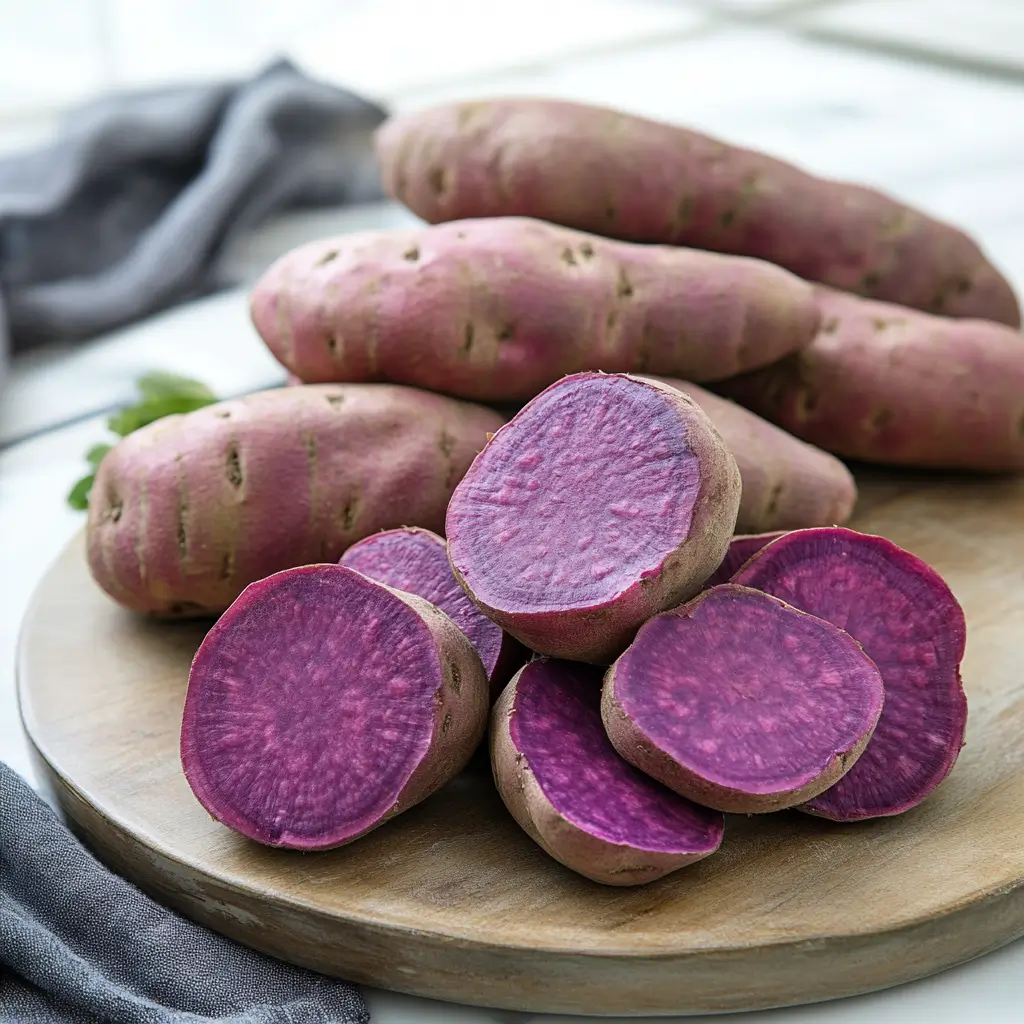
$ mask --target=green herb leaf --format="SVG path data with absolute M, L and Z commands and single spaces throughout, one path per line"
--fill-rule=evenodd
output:
M 122 438 L 139 429 L 167 416 L 191 412 L 217 402 L 218 398 L 211 389 L 199 381 L 166 372 L 158 371 L 146 374 L 136 382 L 141 401 L 120 410 L 108 419 L 107 426 L 112 433 Z M 100 462 L 112 448 L 113 444 L 96 444 L 86 454 L 86 460 L 93 472 L 79 480 L 67 495 L 67 502 L 72 508 L 80 511 L 87 509 L 89 497 Z
M 107 428 L 121 438 L 139 429 L 167 416 L 191 412 L 217 402 L 216 396 L 198 396 L 168 395 L 161 398 L 154 398 L 123 409 L 111 417 L 107 423 Z
M 67 502 L 70 507 L 77 511 L 82 511 L 87 510 L 89 497 L 95 478 L 95 474 L 90 474 L 77 481 L 67 496 Z
M 97 469 L 104 456 L 112 449 L 113 445 L 109 444 L 98 444 L 89 449 L 86 455 L 86 460 L 94 470 Z
M 138 380 L 137 386 L 144 402 L 151 402 L 174 398 L 199 400 L 206 399 L 212 402 L 217 400 L 212 390 L 200 381 L 161 371 L 156 371 L 147 374 Z

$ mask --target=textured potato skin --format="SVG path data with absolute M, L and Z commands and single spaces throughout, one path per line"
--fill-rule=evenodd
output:
M 446 520 L 451 565 L 456 578 L 482 611 L 528 649 L 550 656 L 606 666 L 624 650 L 645 620 L 694 596 L 723 559 L 734 531 L 742 484 L 736 462 L 713 424 L 695 401 L 675 388 L 651 378 L 630 378 L 670 398 L 677 415 L 688 426 L 687 439 L 702 468 L 700 488 L 694 505 L 689 535 L 656 569 L 637 581 L 611 601 L 598 605 L 531 612 L 509 611 L 484 603 L 460 569 L 458 551 L 459 488 L 468 486 L 473 466 L 454 494 Z
M 589 370 L 655 373 L 697 380 L 717 380 L 779 360 L 813 339 L 820 321 L 811 286 L 783 269 L 761 261 L 666 246 L 643 246 L 610 240 L 530 219 L 513 217 L 464 221 L 421 229 L 368 232 L 305 244 L 280 258 L 253 288 L 250 305 L 253 324 L 278 361 L 306 382 L 385 380 L 483 401 L 527 400 L 566 374 Z
M 131 610 L 165 616 L 219 614 L 250 584 L 280 570 L 303 564 L 336 561 L 350 544 L 378 530 L 410 524 L 441 532 L 449 496 L 487 438 L 504 420 L 491 410 L 413 389 L 380 384 L 295 386 L 260 393 L 158 421 L 124 438 L 101 462 L 91 497 L 87 530 L 88 563 L 96 581 L 112 598 Z
M 683 245 L 768 259 L 805 278 L 864 295 L 950 316 L 980 317 L 1019 326 L 1020 308 L 1011 287 L 964 232 L 927 216 L 878 191 L 851 184 L 820 179 L 782 161 L 675 126 L 603 108 L 559 100 L 510 98 L 447 104 L 391 118 L 377 130 L 376 145 L 386 191 L 430 223 L 495 215 L 531 216 L 591 232 L 634 241 Z
M 829 290 L 818 289 L 823 324 L 813 345 L 771 367 L 716 384 L 715 389 L 806 441 L 838 455 L 871 462 L 941 469 L 1001 472 L 1024 469 L 1024 335 L 1005 326 L 985 321 L 942 318 Z
M 685 381 L 662 378 L 663 382 L 689 395 L 709 417 L 737 461 L 742 480 L 742 491 L 736 529 L 738 533 L 758 534 L 815 526 L 840 525 L 852 515 L 857 495 L 855 480 L 845 465 L 831 454 L 798 439 L 737 404 Z
M 442 667 L 442 686 L 436 695 L 433 737 L 430 746 L 417 768 L 409 778 L 390 816 L 399 813 L 429 797 L 465 767 L 485 738 L 491 704 L 489 682 L 478 654 L 466 636 L 444 612 L 418 596 L 385 587 L 402 600 L 419 616 L 433 635 Z
M 520 669 L 505 688 L 492 709 L 490 733 L 491 764 L 495 782 L 502 799 L 517 824 L 549 855 L 575 872 L 602 884 L 620 886 L 644 884 L 706 857 L 711 853 L 682 854 L 638 849 L 631 846 L 610 843 L 581 829 L 559 813 L 544 794 L 534 776 L 527 759 L 516 747 L 510 735 L 509 721 L 514 709 L 517 682 L 524 669 Z
M 731 582 L 733 576 L 756 554 L 765 546 L 784 535 L 788 531 L 773 531 L 756 534 L 747 534 L 737 533 L 732 539 L 725 557 L 720 565 L 704 584 L 703 590 Z

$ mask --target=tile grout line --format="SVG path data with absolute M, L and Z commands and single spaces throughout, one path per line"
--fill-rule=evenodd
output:
M 940 48 L 921 46 L 899 39 L 876 39 L 821 27 L 802 27 L 796 24 L 793 28 L 793 34 L 812 41 L 826 43 L 862 53 L 894 57 L 917 64 L 1019 85 L 1024 83 L 1024 58 L 1019 65 L 995 59 L 957 54 Z
M 109 415 L 131 404 L 131 400 L 109 404 L 83 412 L 59 421 L 42 424 L 22 433 L 0 438 L 0 455 L 21 445 L 51 434 L 80 425 L 90 420 Z M 259 391 L 270 390 L 286 386 L 286 381 L 282 376 L 253 388 L 248 388 L 241 392 L 218 396 L 218 401 L 233 401 Z
M 751 9 L 734 6 L 727 0 L 689 0 L 698 5 L 703 12 L 726 23 L 739 24 L 780 24 L 790 19 L 844 3 L 846 0 L 792 0 L 787 4 L 763 10 Z

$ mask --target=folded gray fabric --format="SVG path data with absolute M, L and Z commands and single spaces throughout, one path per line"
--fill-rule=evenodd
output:
M 125 880 L 109 872 L 84 849 L 37 794 L 6 765 L 0 762 L 0 1021 L 27 1024 L 207 1024 L 366 1024 L 370 1017 L 354 986 L 292 967 L 250 951 L 162 908 Z
M 382 195 L 372 151 L 372 131 L 385 117 L 384 111 L 344 90 L 312 80 L 287 61 L 277 62 L 249 81 L 162 89 L 99 99 L 70 113 L 51 146 L 37 151 L 0 158 L 0 305 L 14 352 L 48 340 L 74 340 L 94 335 L 229 283 L 217 279 L 217 257 L 237 232 L 251 229 L 270 214 L 289 207 L 369 201 Z

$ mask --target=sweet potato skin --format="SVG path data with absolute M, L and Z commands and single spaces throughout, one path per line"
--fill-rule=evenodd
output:
M 1024 469 L 1024 335 L 1005 326 L 983 321 L 942 318 L 821 288 L 818 299 L 823 315 L 821 330 L 811 346 L 773 366 L 715 385 L 717 390 L 800 438 L 843 457 L 879 463 L 940 469 L 1000 472 Z
M 389 817 L 417 804 L 438 790 L 466 766 L 485 738 L 491 704 L 489 683 L 478 654 L 467 637 L 443 611 L 417 596 L 390 588 L 385 588 L 403 601 L 420 617 L 433 636 L 440 655 L 442 683 L 437 695 L 432 741 L 426 754 L 408 780 L 398 801 Z
M 784 535 L 786 531 L 772 531 L 758 534 L 737 534 L 732 539 L 725 557 L 720 565 L 704 584 L 703 590 L 729 583 L 734 575 L 756 554 L 765 546 Z
M 280 570 L 304 564 L 336 561 L 350 544 L 380 529 L 412 524 L 441 532 L 450 495 L 490 433 L 504 422 L 494 411 L 413 389 L 379 384 L 295 386 L 264 392 L 159 421 L 124 438 L 102 461 L 91 496 L 87 532 L 88 561 L 95 580 L 112 598 L 131 610 L 162 616 L 195 616 L 222 613 L 248 584 Z
M 511 737 L 509 723 L 514 710 L 517 682 L 524 669 L 520 669 L 505 688 L 492 709 L 489 736 L 492 769 L 496 786 L 506 807 L 516 822 L 547 854 L 581 875 L 602 884 L 618 886 L 632 886 L 649 882 L 706 857 L 710 853 L 684 854 L 638 849 L 628 845 L 616 845 L 588 833 L 559 813 L 545 795 L 526 758 L 516 747 Z
M 742 480 L 742 492 L 736 527 L 738 533 L 758 534 L 815 526 L 839 525 L 847 521 L 853 510 L 857 495 L 855 480 L 845 465 L 832 455 L 796 438 L 739 405 L 686 381 L 661 378 L 663 382 L 689 395 L 708 416 L 735 457 Z
M 785 162 L 681 128 L 608 109 L 559 100 L 511 98 L 447 104 L 392 118 L 377 130 L 376 145 L 386 191 L 429 222 L 498 215 L 531 216 L 603 235 L 635 241 L 681 245 L 758 257 L 778 264 L 806 278 L 860 294 L 950 316 L 984 318 L 1019 326 L 1021 309 L 1011 287 L 966 233 L 925 215 L 874 189 L 817 178 Z
M 252 322 L 277 359 L 305 382 L 386 380 L 482 401 L 527 400 L 561 377 L 578 371 L 647 372 L 713 381 L 773 362 L 812 340 L 820 322 L 811 286 L 786 271 L 761 261 L 665 246 L 642 246 L 605 239 L 534 220 L 512 217 L 465 221 L 423 229 L 368 232 L 309 243 L 283 256 L 264 275 L 251 293 Z

